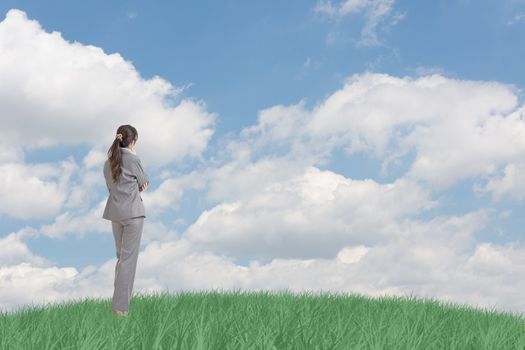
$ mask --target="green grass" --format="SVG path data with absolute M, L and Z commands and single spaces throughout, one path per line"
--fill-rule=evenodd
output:
M 371 298 L 356 294 L 292 292 L 287 290 L 254 292 L 236 290 L 224 292 L 215 291 L 201 292 L 138 294 L 133 296 L 127 318 L 120 318 L 111 314 L 111 299 L 83 299 L 40 306 L 27 306 L 9 314 L 0 314 L 0 349 L 73 349 L 77 350 L 112 349 L 303 349 L 403 349 L 490 350 L 525 349 L 525 320 L 523 316 L 438 301 L 434 299 L 418 299 L 411 296 Z

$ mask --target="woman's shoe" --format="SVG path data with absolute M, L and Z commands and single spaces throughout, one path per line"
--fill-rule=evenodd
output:
M 127 316 L 128 311 L 112 310 L 113 315 L 117 315 L 123 317 Z

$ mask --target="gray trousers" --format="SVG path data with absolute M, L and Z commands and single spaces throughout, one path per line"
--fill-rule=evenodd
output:
M 117 261 L 115 267 L 114 291 L 112 301 L 112 310 L 128 311 L 130 301 L 132 293 L 141 238 L 144 224 L 144 216 L 126 219 L 119 221 L 112 221 L 112 229 L 115 241 Z

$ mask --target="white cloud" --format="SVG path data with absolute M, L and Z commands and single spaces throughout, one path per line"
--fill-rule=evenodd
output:
M 67 298 L 75 294 L 70 294 L 60 290 L 64 286 L 71 285 L 77 272 L 74 268 L 68 268 L 50 267 L 46 268 L 34 266 L 27 262 L 23 262 L 16 265 L 0 267 L 0 299 L 0 308 L 6 311 L 13 311 L 20 306 L 34 302 L 34 304 L 41 304 Z
M 326 13 L 333 16 L 343 16 L 349 13 L 358 12 L 364 9 L 373 2 L 370 0 L 347 0 L 343 1 L 338 5 L 333 5 L 331 1 L 325 0 L 321 0 L 316 4 L 315 9 L 316 12 L 321 12 Z
M 409 293 L 467 304 L 519 311 L 525 308 L 519 287 L 514 288 L 515 272 L 506 270 L 503 263 L 495 267 L 499 274 L 498 287 L 490 286 L 490 276 L 485 274 L 479 251 L 489 243 L 478 241 L 477 233 L 484 229 L 495 210 L 488 208 L 458 216 L 442 216 L 423 221 L 410 216 L 442 203 L 435 202 L 427 191 L 443 190 L 464 178 L 490 178 L 497 168 L 516 160 L 523 151 L 523 124 L 515 90 L 512 86 L 491 82 L 461 81 L 435 75 L 414 79 L 375 74 L 354 75 L 344 86 L 311 110 L 304 108 L 304 101 L 288 106 L 274 106 L 260 112 L 257 124 L 241 130 L 239 139 L 231 141 L 226 147 L 232 158 L 222 167 L 210 169 L 204 174 L 209 184 L 208 197 L 220 203 L 203 213 L 181 237 L 192 243 L 193 251 L 213 252 L 222 256 L 269 260 L 268 264 L 262 266 L 252 259 L 249 265 L 249 282 L 241 285 L 256 289 L 262 286 L 269 288 L 315 289 L 322 285 L 331 290 L 348 290 L 372 295 Z M 311 165 L 323 163 L 335 147 L 347 147 L 349 153 L 364 152 L 391 163 L 413 149 L 415 157 L 404 176 L 389 184 L 381 184 L 372 179 L 354 180 L 329 171 L 322 171 Z M 514 247 L 511 260 L 519 271 L 524 271 L 525 266 L 518 255 L 524 248 Z M 423 159 L 430 159 L 431 171 L 423 172 Z M 503 245 L 489 244 L 500 252 L 511 251 Z M 241 283 L 236 275 L 233 283 L 224 282 L 224 286 Z M 267 156 L 283 152 L 284 156 Z
M 196 246 L 235 256 L 250 256 L 260 258 L 278 257 L 283 258 L 310 258 L 335 256 L 342 245 L 359 244 L 373 244 L 390 239 L 392 227 L 396 219 L 407 214 L 413 214 L 436 205 L 429 197 L 429 193 L 416 185 L 401 179 L 392 184 L 379 184 L 372 180 L 352 180 L 329 171 L 321 171 L 313 166 L 303 170 L 302 174 L 291 176 L 285 180 L 268 182 L 262 181 L 256 189 L 239 197 L 234 201 L 224 202 L 205 212 L 187 229 L 184 236 Z M 233 193 L 241 193 L 243 190 L 231 190 L 232 186 L 241 186 L 237 180 L 242 177 L 250 181 L 250 176 L 254 179 L 267 179 L 272 172 L 272 168 L 257 167 L 259 171 L 250 175 L 237 176 L 222 181 L 220 187 L 226 187 Z
M 97 149 L 92 148 L 83 159 L 83 165 L 87 168 L 85 169 L 90 169 L 96 167 L 102 169 L 104 163 L 107 158 L 107 153 Z
M 4 214 L 19 219 L 31 219 L 33 218 L 42 219 L 54 216 L 58 213 L 66 199 L 70 184 L 70 178 L 76 169 L 76 165 L 71 157 L 67 160 L 61 161 L 57 163 L 40 163 L 30 164 L 6 162 L 0 165 L 0 190 L 2 194 L 0 197 L 0 214 Z
M 289 289 L 295 291 L 321 291 L 362 293 L 370 296 L 414 294 L 418 296 L 489 308 L 493 306 L 500 310 L 515 312 L 525 310 L 521 292 L 525 286 L 520 277 L 525 271 L 524 248 L 516 245 L 476 244 L 474 234 L 486 221 L 486 212 L 481 211 L 458 217 L 448 217 L 436 218 L 429 222 L 407 222 L 399 227 L 403 233 L 387 243 L 371 246 L 360 245 L 341 248 L 336 257 L 328 259 L 318 258 L 306 259 L 274 258 L 265 265 L 252 259 L 248 266 L 237 265 L 228 256 L 214 254 L 208 251 L 198 252 L 185 238 L 165 242 L 151 241 L 140 253 L 135 282 L 134 293 L 145 293 L 167 289 L 171 291 L 221 289 L 270 290 Z M 111 298 L 115 257 L 98 267 L 89 266 L 79 272 L 75 269 L 41 266 L 37 263 L 30 264 L 26 262 L 0 267 L 0 309 L 13 310 L 17 306 L 34 302 L 54 302 L 83 297 L 98 297 Z
M 437 66 L 423 66 L 419 66 L 411 67 L 407 69 L 409 72 L 413 73 L 418 76 L 437 75 L 446 75 L 445 72 L 444 68 Z
M 40 227 L 39 232 L 41 234 L 53 238 L 60 238 L 69 235 L 74 235 L 80 238 L 84 237 L 87 233 L 104 232 L 108 230 L 108 225 L 109 221 L 102 219 L 102 216 L 106 200 L 104 200 L 99 202 L 87 212 L 65 211 L 56 216 L 53 222 L 49 224 L 44 224 Z
M 510 19 L 507 23 L 508 26 L 511 26 L 515 24 L 520 22 L 524 22 L 525 20 L 525 13 L 519 13 L 515 15 L 511 21 Z
M 102 172 L 100 154 L 92 149 L 84 158 L 83 162 L 79 165 L 71 155 L 65 160 L 54 162 L 27 163 L 22 160 L 15 162 L 6 162 L 0 163 L 0 191 L 5 194 L 0 198 L 0 213 L 18 219 L 41 219 L 56 218 L 63 209 L 87 212 L 95 201 L 99 200 L 101 189 L 107 190 Z
M 303 63 L 302 65 L 302 69 L 306 71 L 307 70 L 314 70 L 318 69 L 321 65 L 321 62 L 316 59 L 309 57 L 307 57 Z
M 22 161 L 24 156 L 22 148 L 17 146 L 6 143 L 4 143 L 0 141 L 0 164 L 9 162 L 13 163 L 20 162 Z
M 520 277 L 525 271 L 523 258 L 525 251 L 523 247 L 494 245 L 484 243 L 474 246 L 471 252 L 461 255 L 457 254 L 453 241 L 442 240 L 440 245 L 430 242 L 400 241 L 381 246 L 367 247 L 342 248 L 337 257 L 330 259 L 286 259 L 274 258 L 265 265 L 253 259 L 248 266 L 236 265 L 228 257 L 205 252 L 195 252 L 188 241 L 182 239 L 169 242 L 152 241 L 140 253 L 135 282 L 134 293 L 146 293 L 168 289 L 172 292 L 190 290 L 228 289 L 263 290 L 321 291 L 362 293 L 370 296 L 414 294 L 418 296 L 489 308 L 493 306 L 500 310 L 516 312 L 525 309 L 521 291 L 525 286 Z M 32 302 L 56 302 L 85 297 L 100 297 L 111 299 L 116 259 L 112 258 L 99 267 L 89 266 L 79 272 L 73 268 L 44 267 L 25 263 L 0 267 L 0 308 L 7 310 Z M 458 229 L 468 234 L 478 215 L 464 217 L 450 218 L 434 228 Z M 451 231 L 439 231 L 431 233 L 427 226 L 429 234 L 455 234 Z M 417 230 L 409 237 L 417 237 Z
M 370 249 L 363 245 L 356 245 L 354 246 L 347 246 L 342 248 L 337 254 L 337 258 L 341 261 L 348 264 L 359 262 L 361 259 Z
M 43 224 L 37 232 L 29 231 L 24 233 L 32 237 L 43 235 L 53 238 L 61 238 L 67 235 L 75 235 L 80 238 L 89 233 L 107 232 L 108 222 L 101 218 L 108 194 L 102 170 L 101 154 L 92 148 L 79 164 L 70 155 L 67 160 L 51 163 L 8 163 L 0 164 L 0 189 L 5 195 L 0 198 L 0 213 L 17 219 L 43 219 L 54 218 L 53 222 Z M 180 200 L 186 191 L 204 188 L 204 177 L 196 170 L 188 174 L 167 174 L 158 186 L 149 188 L 141 194 L 147 211 L 148 221 L 154 220 L 166 211 L 180 208 Z M 154 229 L 157 237 L 175 237 L 165 226 Z
M 37 21 L 29 20 L 24 12 L 19 10 L 10 10 L 0 25 L 0 74 L 2 78 L 0 89 L 0 114 L 2 119 L 1 139 L 14 147 L 39 148 L 60 144 L 66 145 L 91 144 L 100 152 L 105 152 L 114 139 L 116 128 L 122 124 L 133 124 L 139 132 L 138 151 L 150 166 L 159 166 L 189 157 L 200 157 L 213 133 L 214 114 L 207 112 L 204 102 L 185 98 L 176 103 L 180 90 L 158 76 L 150 79 L 143 79 L 130 62 L 123 59 L 118 53 L 108 54 L 98 47 L 64 40 L 58 31 L 49 33 L 42 29 Z
M 376 46 L 381 44 L 377 34 L 378 26 L 384 22 L 391 16 L 393 9 L 395 0 L 344 0 L 335 6 L 330 0 L 320 0 L 314 8 L 314 12 L 328 14 L 330 17 L 339 19 L 351 13 L 364 13 L 365 19 L 365 24 L 361 32 L 361 36 L 358 45 L 363 46 Z M 400 21 L 405 18 L 406 14 L 395 13 L 392 17 L 390 21 L 386 23 L 384 28 L 387 29 L 391 26 L 395 25 Z
M 285 153 L 280 165 L 270 176 L 276 176 L 285 162 L 299 163 L 303 166 L 322 164 L 329 160 L 334 149 L 343 148 L 350 155 L 359 153 L 382 161 L 380 176 L 385 176 L 391 167 L 413 155 L 415 160 L 408 164 L 408 171 L 403 175 L 415 181 L 422 181 L 433 188 L 443 190 L 464 179 L 472 178 L 491 179 L 500 167 L 520 160 L 525 149 L 525 123 L 522 119 L 524 107 L 518 107 L 517 90 L 512 86 L 494 82 L 457 80 L 435 75 L 413 78 L 408 77 L 400 78 L 382 74 L 365 73 L 349 77 L 343 87 L 331 94 L 312 109 L 306 109 L 304 101 L 288 106 L 279 105 L 260 111 L 257 124 L 243 129 L 240 133 L 240 139 L 231 142 L 232 154 L 240 159 L 219 170 L 230 178 L 233 166 L 251 170 L 255 165 L 246 162 L 251 158 L 260 157 L 261 151 Z M 219 186 L 213 186 L 211 193 L 215 191 Z
M 434 187 L 444 189 L 463 179 L 493 175 L 497 168 L 507 163 L 519 160 L 525 149 L 525 124 L 521 119 L 522 108 L 517 109 L 517 96 L 514 87 L 498 83 L 455 80 L 436 75 L 415 79 L 407 78 L 397 78 L 382 74 L 362 74 L 351 77 L 342 89 L 335 92 L 311 111 L 302 111 L 302 125 L 289 135 L 293 141 L 296 150 L 301 150 L 302 154 L 314 152 L 329 155 L 334 147 L 344 147 L 349 154 L 363 152 L 382 160 L 382 176 L 392 161 L 401 159 L 414 150 L 415 159 L 405 177 L 423 180 Z M 279 129 L 279 125 L 295 119 L 294 115 L 273 118 L 272 128 Z M 286 123 L 284 129 L 289 129 Z
M 511 163 L 506 165 L 501 176 L 491 178 L 484 187 L 478 188 L 478 192 L 483 193 L 491 193 L 493 202 L 496 202 L 500 200 L 504 197 L 509 197 L 518 201 L 523 201 L 525 198 L 525 163 L 519 162 L 521 163 Z
M 0 238 L 0 266 L 7 266 L 16 265 L 24 262 L 39 266 L 50 265 L 50 261 L 42 257 L 34 255 L 22 240 L 22 236 L 15 231 Z
M 67 209 L 88 210 L 94 202 L 98 200 L 100 196 L 99 189 L 102 188 L 107 189 L 102 171 L 97 168 L 96 170 L 90 170 L 78 171 L 79 183 L 76 182 L 69 187 L 69 195 L 64 207 Z
M 194 189 L 200 189 L 204 188 L 205 184 L 203 175 L 198 170 L 194 170 L 187 174 L 169 174 L 167 178 L 163 179 L 158 187 L 154 188 L 149 188 L 141 194 L 149 217 L 157 218 L 167 210 L 176 210 L 180 208 L 183 195 L 188 191 Z

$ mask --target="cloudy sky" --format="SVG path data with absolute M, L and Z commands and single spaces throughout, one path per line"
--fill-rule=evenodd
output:
M 452 0 L 424 1 L 395 0 L 185 1 L 67 2 L 6 0 L 0 3 L 0 309 L 11 311 L 23 306 L 88 297 L 111 298 L 116 257 L 110 222 L 101 218 L 108 193 L 101 168 L 119 125 L 128 123 L 139 129 L 137 152 L 152 183 L 142 195 L 147 213 L 133 292 L 228 289 L 353 292 L 371 296 L 410 295 L 519 313 L 525 312 L 525 245 L 525 133 L 524 72 L 525 0 Z

